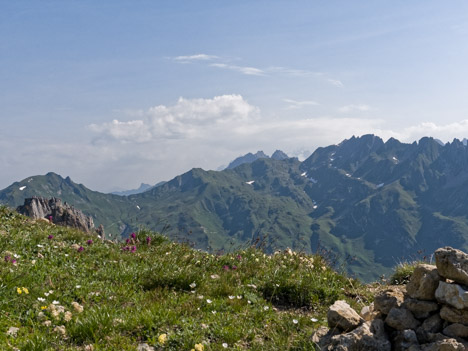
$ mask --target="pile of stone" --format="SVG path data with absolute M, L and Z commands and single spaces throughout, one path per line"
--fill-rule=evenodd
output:
M 329 309 L 327 317 L 329 328 L 321 327 L 312 338 L 320 350 L 361 351 L 371 350 L 422 351 L 468 350 L 468 255 L 462 251 L 449 247 L 437 249 L 435 253 L 436 266 L 423 264 L 417 266 L 407 286 L 393 287 L 379 293 L 370 306 L 365 306 L 359 314 L 344 301 L 336 301 Z

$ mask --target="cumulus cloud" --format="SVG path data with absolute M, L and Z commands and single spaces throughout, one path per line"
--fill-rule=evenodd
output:
M 356 112 L 354 111 L 366 112 L 371 110 L 371 108 L 369 105 L 363 104 L 352 104 L 344 106 L 343 106 L 338 109 L 339 112 L 345 113 Z

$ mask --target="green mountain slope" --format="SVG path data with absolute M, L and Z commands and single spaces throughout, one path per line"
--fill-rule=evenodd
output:
M 296 159 L 279 160 L 264 158 L 219 172 L 194 169 L 146 192 L 125 197 L 98 193 L 51 173 L 44 176 L 32 177 L 14 184 L 0 192 L 0 202 L 15 207 L 31 195 L 59 197 L 94 217 L 96 224 L 103 223 L 107 232 L 126 235 L 141 226 L 160 231 L 175 239 L 188 242 L 197 248 L 213 250 L 229 250 L 254 243 L 262 246 L 268 252 L 287 247 L 308 252 L 327 249 L 339 256 L 337 263 L 345 263 L 348 270 L 366 280 L 375 279 L 403 260 L 426 254 L 441 246 L 450 245 L 464 250 L 468 249 L 468 150 L 458 139 L 443 146 L 431 138 L 423 138 L 418 143 L 404 144 L 392 138 L 386 142 L 372 134 L 358 138 L 354 137 L 339 144 L 317 149 L 306 161 L 300 162 Z

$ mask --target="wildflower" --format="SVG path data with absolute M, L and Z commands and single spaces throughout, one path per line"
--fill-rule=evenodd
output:
M 48 218 L 50 223 L 54 222 L 53 221 L 53 217 L 50 215 Z
M 228 296 L 229 299 L 232 300 L 236 297 L 234 296 Z
M 293 324 L 298 324 L 298 320 L 297 319 L 293 319 L 292 323 L 293 321 Z
M 22 288 L 23 293 L 28 294 L 29 294 L 29 290 L 27 288 L 23 287 Z
M 232 270 L 236 270 L 237 268 L 236 264 L 235 266 L 234 264 L 231 268 Z
M 241 261 L 242 260 L 242 256 L 240 255 L 238 255 L 236 256 L 237 260 Z
M 77 250 L 78 252 L 82 252 L 84 249 L 81 245 Z
M 200 343 L 199 344 L 195 344 L 194 349 L 196 351 L 204 351 L 204 345 Z
M 193 289 L 197 286 L 195 282 L 194 282 L 189 285 L 191 289 L 192 288 Z
M 47 309 L 47 306 L 41 306 L 41 310 L 43 310 Z
M 213 303 L 212 302 L 212 300 L 208 299 L 205 301 L 209 304 Z
M 223 268 L 226 272 L 227 271 L 230 269 L 229 266 L 225 265 L 224 264 Z
M 6 255 L 4 258 L 5 263 L 6 262 L 9 262 L 10 260 L 10 256 Z
M 14 259 L 10 262 L 14 265 L 17 265 L 17 261 L 18 260 Z
M 318 322 L 318 319 L 314 318 L 311 318 L 310 320 L 315 323 L 316 322 Z
M 50 240 L 54 238 L 55 237 L 51 234 L 49 235 L 48 236 L 49 241 Z
M 136 234 L 134 233 L 135 232 L 131 233 L 131 238 L 134 239 L 136 238 Z
M 266 311 L 269 310 L 269 306 L 264 306 L 264 308 L 262 308 Z
M 199 299 L 201 300 L 205 297 L 203 295 L 199 295 L 198 298 Z
M 50 327 L 52 324 L 53 323 L 49 320 L 47 320 L 42 323 L 44 326 Z
M 74 302 L 71 303 L 71 304 L 75 310 L 76 311 L 79 313 L 83 312 L 83 306 L 79 304 L 80 303 L 74 301 Z
M 130 243 L 130 239 L 128 237 L 126 240 L 126 244 L 129 244 Z
M 9 336 L 16 337 L 17 335 L 18 330 L 19 332 L 19 328 L 15 327 L 10 327 L 6 333 L 8 337 Z
M 149 235 L 146 239 L 147 245 L 149 246 L 151 242 L 152 239 Z
M 72 318 L 72 313 L 70 311 L 66 311 L 68 312 L 65 312 L 64 316 L 64 320 L 67 322 L 71 320 Z
M 131 251 L 132 253 L 136 252 L 137 249 L 136 246 L 132 246 Z
M 92 245 L 93 243 L 94 242 L 90 239 L 89 240 L 88 239 L 86 243 L 88 244 L 86 245 Z
M 37 247 L 41 248 L 45 247 L 43 245 L 39 244 L 37 244 Z
M 36 299 L 41 302 L 44 302 L 45 300 L 45 298 L 39 297 Z
M 66 329 L 65 326 L 61 325 L 63 326 L 56 326 L 53 330 L 53 331 L 58 333 L 62 335 L 63 337 L 66 333 Z
M 223 343 L 222 346 L 224 348 L 228 348 L 228 344 L 227 343 Z
M 20 289 L 18 286 L 16 290 L 19 295 L 23 293 L 22 292 L 21 287 Z
M 159 334 L 158 341 L 161 345 L 162 345 L 166 343 L 167 341 L 167 334 L 161 334 L 160 336 Z
M 76 288 L 79 289 L 81 288 L 81 285 L 76 285 Z
M 211 311 L 213 315 L 217 313 L 214 309 L 213 311 Z
M 55 299 L 52 303 L 53 305 L 57 305 L 61 303 L 60 302 L 56 300 Z
M 212 280 L 213 279 L 218 279 L 221 277 L 219 275 L 215 274 L 214 274 L 210 276 Z
M 32 260 L 31 263 L 33 265 L 37 264 L 36 263 L 36 260 Z

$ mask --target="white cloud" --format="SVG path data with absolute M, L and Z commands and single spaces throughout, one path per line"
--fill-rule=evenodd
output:
M 232 65 L 223 63 L 211 63 L 210 66 L 218 68 L 226 69 L 236 71 L 241 73 L 245 75 L 251 75 L 260 76 L 265 75 L 265 71 L 261 69 L 253 67 L 243 66 Z
M 306 106 L 315 106 L 319 105 L 319 103 L 315 101 L 312 100 L 298 101 L 291 99 L 283 99 L 283 101 L 289 104 L 287 108 L 290 109 L 298 109 L 302 108 Z
M 348 113 L 358 111 L 362 112 L 366 112 L 371 110 L 371 108 L 369 105 L 363 104 L 351 104 L 339 108 L 338 111 L 344 113 Z
M 345 87 L 344 86 L 344 85 L 340 80 L 336 79 L 327 79 L 328 82 L 333 85 L 339 88 Z
M 207 61 L 216 59 L 220 58 L 218 56 L 205 54 L 196 54 L 194 55 L 190 55 L 180 56 L 174 57 L 174 60 L 177 61 L 182 62 L 201 61 Z

